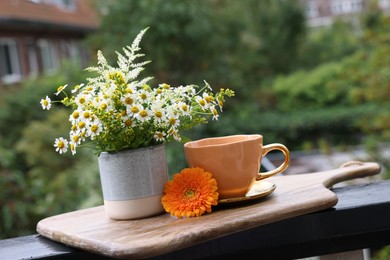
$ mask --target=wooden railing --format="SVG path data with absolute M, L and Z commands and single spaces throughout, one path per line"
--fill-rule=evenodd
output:
M 339 199 L 338 205 L 331 209 L 296 217 L 236 233 L 153 258 L 152 259 L 257 259 L 293 259 L 339 253 L 363 249 L 377 249 L 390 244 L 390 180 L 365 184 L 349 186 L 333 189 Z M 106 257 L 97 255 L 69 247 L 45 238 L 39 235 L 13 238 L 0 241 L 0 259 L 90 259 L 109 259 Z M 352 258 L 356 259 L 356 251 Z

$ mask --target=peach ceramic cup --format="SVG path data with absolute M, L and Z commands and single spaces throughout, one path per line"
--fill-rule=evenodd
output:
M 218 185 L 219 199 L 235 198 L 240 197 L 244 197 L 251 187 L 254 182 L 260 180 L 270 177 L 283 171 L 288 167 L 290 159 L 289 150 L 283 145 L 278 143 L 263 145 L 263 139 L 262 135 L 255 134 L 253 135 L 236 135 L 203 139 L 195 141 L 188 142 L 184 144 L 184 149 L 187 162 L 190 167 L 199 167 L 211 173 L 216 180 Z M 275 169 L 264 173 L 259 173 L 262 157 L 272 150 L 279 150 L 283 152 L 285 158 L 282 164 Z

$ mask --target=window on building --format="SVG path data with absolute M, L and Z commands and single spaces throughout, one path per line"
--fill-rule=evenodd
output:
M 363 0 L 333 0 L 331 4 L 331 9 L 333 14 L 337 15 L 342 14 L 346 14 L 359 12 L 363 10 Z
M 66 9 L 70 11 L 74 11 L 76 8 L 76 6 L 74 0 L 53 0 L 56 5 L 61 8 Z
M 36 46 L 32 41 L 29 41 L 26 46 L 27 50 L 28 59 L 29 71 L 30 72 L 28 72 L 30 76 L 34 76 L 38 75 L 39 72 L 38 57 Z
M 20 63 L 17 45 L 16 41 L 13 39 L 8 39 L 0 38 L 0 76 L 1 80 L 5 83 L 12 83 L 17 81 L 21 79 L 21 72 Z
M 40 50 L 40 54 L 43 68 L 44 73 L 51 73 L 55 72 L 58 66 L 58 59 L 56 53 L 54 44 L 50 41 L 45 39 L 42 39 L 38 41 L 38 45 Z
M 314 2 L 308 2 L 307 6 L 306 7 L 306 13 L 307 17 L 312 18 L 318 17 L 319 16 L 319 12 L 317 4 Z

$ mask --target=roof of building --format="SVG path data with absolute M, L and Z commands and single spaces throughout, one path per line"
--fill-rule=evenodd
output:
M 91 1 L 85 0 L 72 0 L 68 1 L 54 0 L 0 0 L 0 24 L 1 24 L 13 27 L 30 26 L 46 26 L 64 28 L 75 30 L 87 31 L 97 29 L 99 25 L 99 20 L 97 14 L 91 4 Z

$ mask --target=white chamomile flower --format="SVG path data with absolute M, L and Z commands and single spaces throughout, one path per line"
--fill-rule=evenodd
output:
M 81 120 L 82 116 L 82 111 L 78 110 L 74 110 L 76 111 L 73 111 L 71 115 L 69 117 L 69 121 L 73 123 L 74 124 L 76 124 Z
M 202 96 L 204 100 L 205 100 L 208 105 L 214 101 L 214 97 L 209 94 L 205 92 L 204 92 Z
M 157 131 L 154 136 L 155 140 L 158 141 L 164 142 L 166 134 L 166 133 L 158 131 Z
M 72 155 L 75 155 L 76 153 L 76 151 L 77 143 L 75 143 L 71 141 L 70 140 L 69 145 Z
M 190 116 L 190 106 L 183 102 L 178 102 L 177 105 L 179 112 L 180 110 L 182 115 Z
M 156 121 L 156 122 L 160 123 L 164 121 L 165 119 L 165 112 L 163 108 L 162 109 L 163 104 L 159 102 L 158 103 L 152 104 L 151 111 L 153 116 Z
M 87 129 L 87 135 L 90 136 L 91 140 L 94 140 L 96 136 L 98 136 L 102 131 L 102 123 L 100 122 L 96 122 L 88 126 Z
M 137 116 L 143 108 L 143 106 L 138 104 L 134 104 L 128 107 L 127 108 L 127 114 L 134 117 L 138 117 Z
M 81 119 L 86 122 L 88 123 L 93 121 L 94 119 L 95 118 L 93 113 L 89 110 L 84 110 L 86 111 L 82 111 L 81 114 Z
M 212 121 L 213 120 L 218 120 L 219 115 L 217 110 L 216 109 L 214 105 L 210 107 L 210 110 L 213 115 Z
M 151 112 L 147 109 L 146 109 L 142 106 L 141 105 L 141 110 L 139 112 L 136 116 L 137 119 L 142 122 L 148 121 L 151 117 Z
M 88 104 L 90 97 L 89 95 L 83 93 L 80 93 L 76 96 L 75 101 L 76 105 L 80 108 L 80 107 L 84 107 Z
M 71 91 L 72 94 L 76 92 L 85 85 L 82 83 L 83 84 L 76 85 Z
M 179 126 L 180 125 L 180 121 L 178 115 L 173 112 L 169 112 L 167 116 L 167 120 L 166 120 L 170 126 L 175 128 Z
M 55 142 L 54 147 L 56 147 L 56 152 L 59 152 L 61 154 L 65 153 L 67 151 L 68 147 L 68 141 L 65 139 L 61 137 L 60 138 L 56 138 Z
M 70 143 L 79 144 L 80 144 L 82 139 L 80 135 L 76 133 L 71 133 L 70 136 Z
M 165 83 L 161 83 L 163 84 L 159 84 L 159 88 L 160 87 L 164 89 L 170 89 L 170 85 Z
M 196 102 L 200 105 L 203 111 L 204 111 L 208 108 L 208 104 L 202 97 L 198 96 L 195 97 Z
M 168 136 L 172 136 L 176 141 L 181 141 L 181 137 L 178 132 L 176 128 L 172 127 L 168 130 Z
M 41 99 L 40 103 L 43 109 L 50 110 L 51 106 L 51 100 L 47 95 L 45 99 Z
M 63 90 L 64 92 L 65 88 L 69 85 L 67 84 L 63 86 L 62 85 L 57 88 L 57 92 L 55 94 L 57 97 Z
M 133 94 L 129 93 L 127 93 L 121 97 L 121 101 L 123 105 L 124 104 L 126 106 L 131 106 L 134 102 L 135 99 Z

